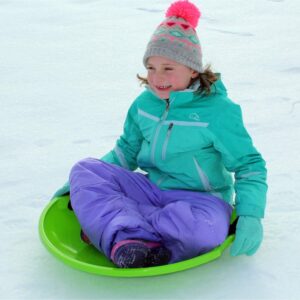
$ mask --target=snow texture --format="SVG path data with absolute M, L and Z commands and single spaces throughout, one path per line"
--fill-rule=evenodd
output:
M 0 299 L 300 299 L 300 199 L 297 191 L 300 181 L 300 99 L 299 21 L 300 5 L 298 0 L 231 0 L 194 0 L 203 13 L 197 30 L 203 47 L 205 63 L 211 63 L 214 70 L 220 72 L 231 98 L 242 106 L 245 123 L 257 147 L 267 161 L 269 190 L 266 216 L 263 222 L 265 231 L 264 243 L 254 257 L 240 256 L 232 259 L 227 250 L 221 259 L 194 269 L 161 277 L 125 279 L 91 275 L 68 267 L 53 257 L 41 243 L 38 234 L 38 222 L 40 214 L 52 195 L 67 179 L 70 169 L 75 162 L 85 157 L 100 157 L 109 151 L 122 130 L 124 118 L 129 105 L 141 90 L 135 74 L 145 75 L 142 59 L 146 44 L 157 25 L 163 20 L 163 14 L 172 1 L 104 0 L 1 0 L 0 5 L 0 152 L 1 230 L 0 261 Z

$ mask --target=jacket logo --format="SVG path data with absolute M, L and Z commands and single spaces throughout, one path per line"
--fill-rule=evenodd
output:
M 189 119 L 193 120 L 198 121 L 200 120 L 200 116 L 196 113 L 190 113 L 189 115 Z

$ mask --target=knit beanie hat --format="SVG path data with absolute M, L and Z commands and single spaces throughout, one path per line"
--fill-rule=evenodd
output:
M 199 72 L 203 72 L 202 59 L 202 53 L 200 43 L 195 29 L 197 26 L 201 13 L 195 5 L 186 0 L 173 2 L 166 12 L 166 18 L 158 27 L 152 36 L 148 44 L 143 58 L 143 62 L 146 68 L 148 58 L 152 56 L 162 56 L 175 61 Z

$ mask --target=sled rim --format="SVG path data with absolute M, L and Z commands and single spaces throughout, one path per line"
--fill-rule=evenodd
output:
M 234 241 L 234 234 L 229 235 L 223 243 L 209 252 L 193 258 L 179 262 L 162 266 L 142 268 L 127 268 L 123 269 L 115 266 L 97 250 L 93 246 L 85 244 L 80 238 L 80 227 L 73 212 L 68 209 L 69 196 L 64 196 L 53 199 L 44 209 L 40 217 L 39 224 L 39 234 L 41 239 L 47 250 L 62 262 L 76 269 L 90 273 L 100 275 L 116 277 L 136 277 L 157 276 L 182 271 L 202 265 L 214 260 L 220 257 L 225 249 Z M 77 225 L 78 233 L 75 238 L 66 232 L 68 239 L 76 246 L 65 243 L 63 246 L 63 242 L 59 237 L 59 230 L 62 236 L 65 226 L 57 226 L 67 224 L 52 221 L 52 219 L 58 220 L 59 212 L 61 216 L 68 215 L 68 222 L 74 222 L 67 225 L 73 230 Z M 86 257 L 76 258 L 76 256 L 79 256 L 86 251 L 89 251 Z M 91 258 L 94 260 L 99 258 L 96 264 L 87 261 Z M 60 217 L 60 220 L 65 220 L 64 218 Z

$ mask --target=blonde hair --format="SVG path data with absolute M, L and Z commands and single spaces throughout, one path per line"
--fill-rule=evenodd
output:
M 218 80 L 218 75 L 213 72 L 210 65 L 206 66 L 203 72 L 199 74 L 196 78 L 191 79 L 190 85 L 197 81 L 199 81 L 200 85 L 199 89 L 197 92 L 201 93 L 204 92 L 208 95 L 210 94 L 211 90 L 211 85 L 215 83 L 214 82 Z M 147 79 L 148 78 L 143 77 L 138 74 L 137 73 L 137 77 L 140 82 L 141 85 L 148 85 L 149 83 Z

